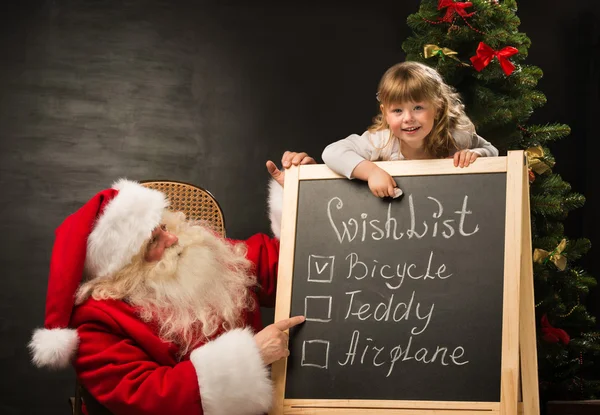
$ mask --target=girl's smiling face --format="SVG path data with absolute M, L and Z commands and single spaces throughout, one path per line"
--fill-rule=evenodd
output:
M 409 101 L 405 102 L 397 103 L 384 107 L 382 104 L 382 109 L 387 123 L 393 134 L 405 144 L 415 149 L 425 147 L 425 139 L 432 130 L 434 124 L 436 112 L 434 107 L 431 103 L 425 102 L 416 102 Z

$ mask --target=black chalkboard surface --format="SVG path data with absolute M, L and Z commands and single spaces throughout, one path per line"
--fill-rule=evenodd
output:
M 506 211 L 506 173 L 395 177 L 405 194 L 399 199 L 382 200 L 373 196 L 364 182 L 343 179 L 305 180 L 299 183 L 290 315 L 306 315 L 306 323 L 290 331 L 290 356 L 287 361 L 285 399 L 359 399 L 437 401 L 500 401 L 500 391 L 505 219 Z

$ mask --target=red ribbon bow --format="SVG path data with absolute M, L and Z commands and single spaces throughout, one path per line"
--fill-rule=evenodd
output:
M 517 49 L 511 46 L 508 46 L 498 51 L 494 50 L 488 45 L 482 42 L 480 42 L 476 52 L 476 56 L 471 57 L 470 59 L 475 69 L 479 72 L 489 64 L 494 57 L 497 57 L 502 69 L 507 76 L 513 72 L 515 68 L 514 64 L 508 60 L 509 57 L 518 53 Z
M 546 314 L 544 314 L 541 319 L 541 322 L 543 337 L 544 340 L 551 343 L 556 343 L 559 341 L 566 345 L 570 342 L 570 337 L 564 330 L 553 327 L 549 322 Z
M 466 13 L 465 9 L 472 6 L 472 2 L 455 2 L 452 0 L 439 0 L 438 6 L 438 10 L 445 8 L 447 8 L 446 13 L 444 17 L 440 19 L 440 21 L 451 22 L 453 19 L 455 12 L 459 15 L 464 18 L 472 16 L 476 12 Z

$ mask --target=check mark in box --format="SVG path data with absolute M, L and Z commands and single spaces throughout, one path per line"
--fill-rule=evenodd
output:
M 305 308 L 304 315 L 307 321 L 322 322 L 327 322 L 331 321 L 332 300 L 332 296 L 306 296 L 305 299 Z
M 309 255 L 308 262 L 308 282 L 330 283 L 332 282 L 335 256 L 329 256 Z
M 328 369 L 329 341 L 316 339 L 318 340 L 307 340 L 303 342 L 301 366 L 310 366 L 324 369 Z

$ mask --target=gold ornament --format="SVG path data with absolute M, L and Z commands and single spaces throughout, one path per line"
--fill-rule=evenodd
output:
M 541 146 L 534 147 L 528 148 L 525 152 L 527 159 L 529 168 L 539 175 L 541 175 L 552 168 L 542 160 L 544 156 L 544 152 Z
M 567 243 L 566 239 L 562 239 L 558 246 L 551 252 L 542 249 L 536 248 L 533 255 L 533 261 L 541 264 L 545 264 L 549 261 L 553 262 L 558 269 L 562 271 L 566 268 L 567 262 L 566 257 L 561 254 L 565 248 Z
M 471 66 L 466 64 L 455 56 L 459 54 L 457 52 L 445 47 L 441 48 L 439 46 L 432 44 L 428 44 L 424 46 L 424 57 L 429 58 L 435 56 L 440 56 L 443 60 L 446 56 L 460 63 L 464 66 Z

